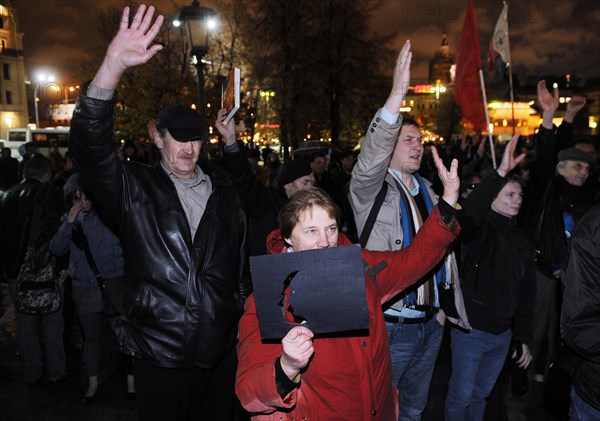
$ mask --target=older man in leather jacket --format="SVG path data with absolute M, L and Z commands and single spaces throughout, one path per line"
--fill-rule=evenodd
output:
M 122 314 L 114 325 L 120 348 L 125 353 L 133 356 L 140 420 L 231 420 L 234 405 L 235 345 L 238 321 L 242 314 L 247 285 L 244 277 L 246 218 L 241 201 L 227 176 L 211 163 L 199 158 L 202 138 L 206 129 L 203 116 L 182 105 L 168 107 L 160 111 L 153 139 L 161 152 L 161 162 L 154 168 L 138 163 L 119 161 L 113 146 L 113 113 L 115 105 L 115 90 L 122 75 L 130 67 L 148 62 L 162 47 L 151 45 L 161 26 L 164 17 L 153 18 L 154 8 L 141 5 L 130 23 L 128 6 L 124 10 L 119 31 L 109 46 L 103 62 L 91 83 L 82 87 L 71 128 L 70 148 L 76 167 L 97 203 L 117 220 L 126 263 L 126 284 Z

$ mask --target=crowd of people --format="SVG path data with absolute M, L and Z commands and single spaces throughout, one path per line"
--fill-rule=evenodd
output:
M 359 153 L 347 150 L 332 158 L 320 152 L 281 164 L 276 154 L 262 154 L 236 141 L 235 121 L 224 123 L 225 109 L 219 110 L 215 126 L 223 138 L 223 157 L 216 163 L 199 154 L 208 129 L 203 115 L 181 104 L 163 108 L 147 127 L 159 158 L 155 163 L 142 158 L 131 140 L 115 151 L 113 119 L 119 82 L 129 68 L 150 63 L 163 46 L 153 43 L 164 19 L 142 4 L 133 17 L 126 6 L 119 29 L 92 81 L 82 85 L 72 121 L 68 157 L 52 172 L 51 160 L 31 151 L 20 166 L 3 151 L 0 209 L 1 275 L 8 283 L 16 309 L 17 341 L 27 383 L 35 384 L 45 378 L 54 383 L 67 376 L 64 331 L 70 329 L 67 303 L 80 323 L 87 385 L 81 403 L 91 406 L 97 393 L 102 337 L 109 332 L 116 345 L 116 354 L 126 367 L 128 396 L 136 398 L 140 420 L 403 420 L 420 420 L 427 405 L 429 390 L 445 330 L 450 332 L 452 370 L 445 402 L 445 420 L 483 420 L 487 400 L 506 363 L 528 371 L 531 384 L 548 382 L 550 364 L 567 355 L 572 363 L 569 417 L 574 420 L 600 420 L 599 302 L 600 245 L 598 218 L 600 195 L 595 145 L 573 137 L 572 119 L 587 104 L 584 97 L 574 96 L 558 129 L 552 122 L 559 105 L 558 88 L 549 91 L 544 80 L 538 83 L 538 100 L 543 119 L 532 151 L 520 148 L 518 134 L 498 149 L 499 165 L 490 157 L 487 140 L 475 135 L 441 150 L 423 145 L 419 123 L 398 113 L 410 84 L 411 46 L 408 40 L 397 57 L 390 94 L 369 125 Z M 261 310 L 252 288 L 251 257 L 349 246 L 359 243 L 369 329 L 317 334 L 291 308 L 281 304 L 283 313 L 291 311 L 289 331 L 276 341 L 261 338 Z M 63 303 L 57 312 L 24 312 L 18 304 L 25 292 L 43 290 L 47 285 L 28 287 L 21 280 L 30 249 L 39 265 L 52 268 Z M 292 294 L 288 285 L 281 296 Z

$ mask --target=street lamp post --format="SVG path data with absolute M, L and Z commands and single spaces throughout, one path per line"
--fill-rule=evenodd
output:
M 51 83 L 55 82 L 54 76 L 40 73 L 37 76 L 34 89 L 34 104 L 36 123 L 36 127 L 39 128 L 39 120 L 38 95 L 40 83 L 45 82 L 51 82 Z
M 199 108 L 204 115 L 205 111 L 204 78 L 204 66 L 203 57 L 208 51 L 208 40 L 210 32 L 216 26 L 215 13 L 213 9 L 200 5 L 198 0 L 193 0 L 191 5 L 182 8 L 179 18 L 173 22 L 174 26 L 178 27 L 185 24 L 191 54 L 193 57 L 193 63 L 197 70 L 198 88 Z

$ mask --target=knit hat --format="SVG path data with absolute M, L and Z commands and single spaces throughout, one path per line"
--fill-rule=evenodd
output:
M 309 162 L 303 159 L 297 159 L 290 161 L 286 162 L 281 168 L 276 178 L 276 181 L 279 186 L 282 187 L 304 176 L 306 176 L 312 173 L 312 170 Z
M 561 150 L 558 154 L 558 161 L 564 161 L 568 160 L 573 161 L 579 161 L 588 163 L 591 165 L 595 164 L 593 156 L 589 153 L 575 147 L 565 149 Z
M 74 175 L 70 176 L 66 183 L 64 187 L 64 194 L 65 196 L 78 190 L 82 190 L 79 174 L 72 174 Z
M 200 140 L 205 136 L 206 130 L 206 125 L 204 117 L 198 112 L 181 104 L 168 106 L 159 112 L 156 126 L 158 130 L 167 129 L 171 136 L 176 140 L 180 142 L 185 142 L 189 141 Z

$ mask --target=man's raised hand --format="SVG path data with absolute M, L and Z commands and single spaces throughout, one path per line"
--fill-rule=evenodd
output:
M 442 198 L 445 202 L 454 207 L 457 202 L 460 190 L 460 179 L 458 176 L 458 162 L 455 158 L 451 161 L 450 170 L 446 168 L 437 151 L 436 147 L 432 146 L 431 149 L 435 165 L 437 169 L 438 175 L 443 185 L 444 189 Z
M 557 87 L 553 87 L 553 92 L 552 94 L 548 91 L 545 80 L 538 81 L 537 90 L 538 101 L 544 113 L 554 113 L 558 107 L 559 103 L 559 92 Z
M 402 101 L 407 93 L 410 81 L 410 68 L 412 57 L 412 53 L 410 49 L 410 40 L 407 40 L 404 44 L 398 56 L 394 71 L 393 84 L 390 94 L 385 104 L 386 110 L 392 114 L 397 114 L 402 104 Z
M 564 121 L 572 123 L 574 118 L 579 111 L 586 105 L 586 98 L 582 96 L 575 96 L 567 103 L 566 110 Z
M 505 148 L 501 163 L 497 170 L 497 172 L 500 176 L 505 177 L 510 171 L 516 167 L 518 163 L 524 159 L 526 155 L 525 153 L 520 154 L 519 156 L 515 157 L 514 154 L 517 144 L 519 138 L 519 134 L 515 134 L 512 138 L 508 143 Z
M 233 118 L 230 119 L 226 125 L 223 122 L 227 114 L 227 110 L 225 108 L 221 108 L 218 112 L 216 121 L 215 126 L 219 132 L 223 137 L 224 145 L 230 146 L 236 142 L 235 133 L 235 122 Z
M 103 62 L 94 79 L 94 83 L 102 88 L 109 89 L 115 89 L 117 84 L 125 70 L 131 67 L 148 62 L 156 53 L 162 49 L 162 45 L 158 44 L 151 45 L 159 31 L 164 19 L 160 14 L 152 23 L 155 9 L 152 5 L 147 8 L 143 3 L 138 9 L 130 24 L 129 22 L 130 8 L 125 6 L 123 13 L 119 30 L 109 46 Z

